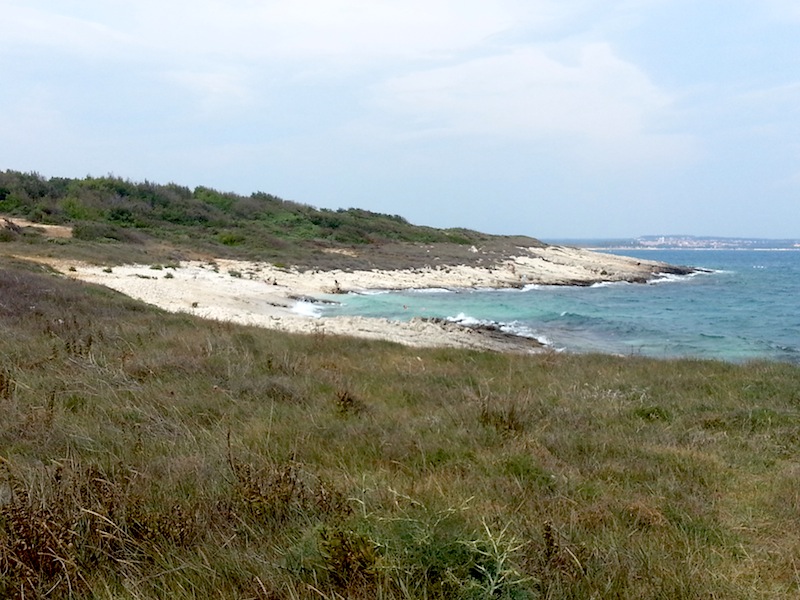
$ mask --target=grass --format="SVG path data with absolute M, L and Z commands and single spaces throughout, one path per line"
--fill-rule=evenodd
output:
M 7 261 L 0 273 L 0 596 L 11 598 L 632 598 L 787 598 L 799 594 L 800 506 L 800 368 L 782 363 L 725 364 L 719 362 L 547 354 L 526 357 L 474 351 L 410 349 L 388 343 L 319 335 L 299 336 L 164 313 L 99 287 L 76 283 L 21 261 Z

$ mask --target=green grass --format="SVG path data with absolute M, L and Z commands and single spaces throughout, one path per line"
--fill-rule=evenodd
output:
M 164 313 L 99 287 L 76 283 L 22 262 L 6 261 L 0 284 L 0 597 L 105 598 L 786 598 L 800 594 L 797 557 L 800 544 L 800 368 L 778 363 L 727 364 L 718 362 L 546 354 L 528 357 L 475 351 L 410 349 L 392 344 L 321 335 L 297 336 Z

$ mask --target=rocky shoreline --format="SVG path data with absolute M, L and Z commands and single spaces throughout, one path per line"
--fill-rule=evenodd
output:
M 266 263 L 231 260 L 188 261 L 166 267 L 162 265 L 122 265 L 110 267 L 65 260 L 41 259 L 68 277 L 103 285 L 135 298 L 173 312 L 184 312 L 201 317 L 298 333 L 343 335 L 386 340 L 417 347 L 456 347 L 527 353 L 541 351 L 544 346 L 536 340 L 511 334 L 489 325 L 472 326 L 436 319 L 413 318 L 406 322 L 360 317 L 315 317 L 312 310 L 303 310 L 328 294 L 382 290 L 421 289 L 487 289 L 518 288 L 530 285 L 565 285 L 584 286 L 602 282 L 624 282 L 641 283 L 665 276 L 690 274 L 696 269 L 560 246 L 519 247 L 516 254 L 483 266 L 472 264 L 441 264 L 402 269 L 334 270 L 285 268 Z

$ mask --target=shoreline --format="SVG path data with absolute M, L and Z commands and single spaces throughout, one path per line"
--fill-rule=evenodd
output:
M 123 265 L 107 267 L 65 260 L 37 258 L 70 278 L 102 285 L 170 312 L 182 312 L 203 318 L 261 327 L 293 333 L 342 335 L 390 341 L 413 347 L 452 347 L 523 353 L 539 352 L 548 348 L 537 340 L 504 332 L 494 327 L 465 325 L 439 319 L 413 318 L 409 321 L 356 317 L 318 317 L 301 313 L 303 303 L 324 302 L 318 296 L 381 290 L 392 291 L 408 289 L 489 289 L 522 288 L 529 285 L 591 285 L 596 283 L 625 281 L 643 283 L 663 275 L 692 273 L 693 269 L 567 247 L 549 246 L 542 248 L 520 248 L 520 254 L 493 266 L 426 266 L 410 269 L 357 271 L 280 268 L 268 263 L 236 260 L 188 261 L 175 265 Z

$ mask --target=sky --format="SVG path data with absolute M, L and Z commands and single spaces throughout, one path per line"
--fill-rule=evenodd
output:
M 800 2 L 794 0 L 120 0 L 0 0 L 0 168 L 60 177 L 113 175 L 131 180 L 207 187 L 247 195 L 259 191 L 322 208 L 359 208 L 400 215 L 414 223 L 442 227 L 465 227 L 498 234 L 524 234 L 544 239 L 629 237 L 662 234 L 800 238 Z

